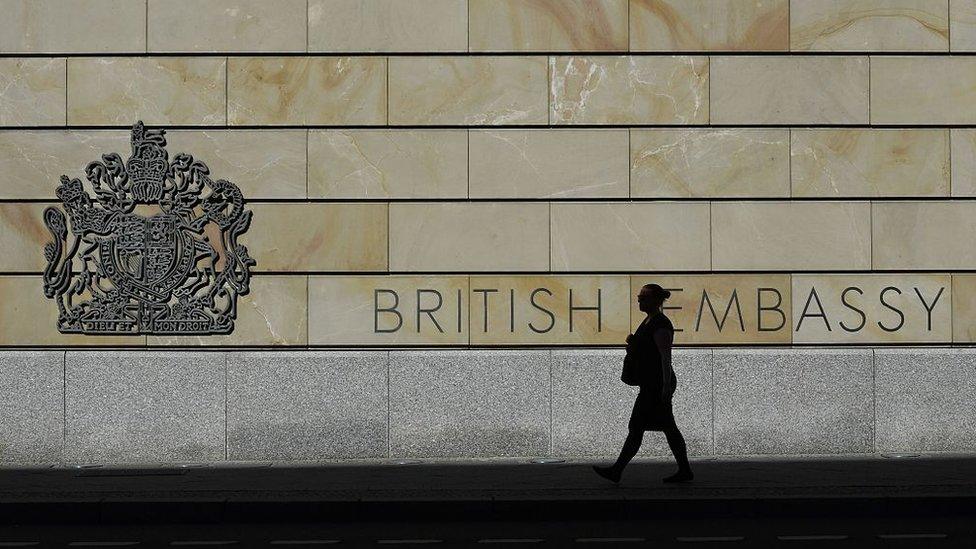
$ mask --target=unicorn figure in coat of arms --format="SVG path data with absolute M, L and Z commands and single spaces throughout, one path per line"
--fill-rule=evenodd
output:
M 48 207 L 42 216 L 54 239 L 45 245 L 44 294 L 58 303 L 58 330 L 63 333 L 102 334 L 230 334 L 237 314 L 237 298 L 249 292 L 250 268 L 256 263 L 236 239 L 249 228 L 252 212 L 246 209 L 241 191 L 232 182 L 210 179 L 207 165 L 182 152 L 169 161 L 164 129 L 146 129 L 140 121 L 131 129 L 131 157 L 124 162 L 117 153 L 103 155 L 101 161 L 90 162 L 85 171 L 94 199 L 80 180 L 62 175 L 56 193 L 64 208 Z

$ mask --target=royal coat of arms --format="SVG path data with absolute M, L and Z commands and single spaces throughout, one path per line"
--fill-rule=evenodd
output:
M 232 182 L 210 179 L 207 165 L 182 152 L 169 161 L 164 129 L 146 129 L 140 121 L 131 130 L 131 157 L 125 161 L 115 152 L 87 165 L 85 173 L 95 197 L 90 196 L 80 179 L 62 176 L 56 193 L 64 208 L 48 207 L 42 216 L 54 239 L 45 245 L 44 293 L 58 304 L 58 330 L 63 333 L 104 334 L 215 334 L 232 332 L 239 296 L 249 293 L 250 268 L 256 263 L 236 239 L 247 230 L 253 213 L 245 208 L 242 192 Z

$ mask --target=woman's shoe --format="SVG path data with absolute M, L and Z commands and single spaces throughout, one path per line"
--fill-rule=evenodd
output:
M 670 476 L 664 478 L 661 482 L 668 483 L 684 482 L 691 481 L 694 477 L 694 473 L 690 470 L 679 470 L 678 472 Z
M 622 474 L 612 467 L 608 467 L 592 466 L 593 470 L 600 476 L 615 483 L 619 483 Z

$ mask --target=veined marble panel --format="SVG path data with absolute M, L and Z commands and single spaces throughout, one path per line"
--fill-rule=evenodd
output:
M 85 53 L 142 52 L 146 50 L 146 37 L 145 30 L 146 2 L 121 0 L 1 0 L 0 11 L 4 15 L 0 22 L 0 53 Z
M 208 0 L 202 3 L 198 0 L 148 0 L 148 15 L 145 26 L 148 37 L 148 51 L 153 52 L 304 52 L 306 48 L 306 15 L 307 2 L 302 0 Z
M 709 240 L 709 204 L 705 202 L 575 203 L 568 202 L 551 204 L 551 270 L 556 271 L 592 271 L 603 272 L 637 270 L 708 270 L 710 263 Z
M 0 126 L 61 125 L 65 123 L 65 99 L 66 93 L 65 58 L 6 58 L 0 60 L 0 88 L 2 95 L 0 102 Z
M 462 51 L 467 50 L 467 0 L 310 0 L 308 4 L 309 52 L 429 52 Z
M 945 0 L 886 0 L 882 2 L 871 0 L 801 0 L 790 3 L 790 43 L 792 51 L 947 51 L 949 46 L 949 18 L 948 5 Z
M 950 152 L 948 130 L 899 129 L 883 130 L 840 129 L 793 129 L 792 134 L 792 197 L 915 196 L 948 196 L 950 183 Z
M 390 203 L 390 271 L 446 271 L 469 272 L 502 271 L 544 271 L 549 269 L 549 205 L 541 202 L 440 202 L 436 203 Z
M 389 92 L 390 125 L 472 125 L 547 124 L 546 57 L 534 56 L 476 56 L 470 57 L 390 57 Z
M 307 277 L 302 275 L 279 276 L 258 274 L 251 278 L 249 294 L 237 298 L 237 316 L 232 334 L 223 335 L 191 336 L 147 336 L 148 345 L 167 346 L 197 346 L 230 345 L 271 346 L 303 345 L 307 344 L 308 321 Z
M 145 346 L 146 337 L 142 335 L 120 336 L 109 335 L 96 337 L 77 334 L 62 334 L 57 331 L 58 308 L 54 301 L 44 298 L 43 281 L 41 274 L 19 276 L 0 276 L 0 337 L 0 345 L 33 346 L 59 345 L 64 346 Z M 89 299 L 86 295 L 81 299 Z
M 630 51 L 785 51 L 789 49 L 789 0 L 722 0 L 632 0 L 630 4 Z
M 869 64 L 867 56 L 810 56 L 795 55 L 791 56 L 711 56 L 710 122 L 714 124 L 790 124 L 794 125 L 815 124 L 863 124 L 868 122 L 869 110 Z
M 468 146 L 467 133 L 463 130 L 314 130 L 309 133 L 308 193 L 311 198 L 350 198 L 373 199 L 402 198 L 467 198 Z
M 232 125 L 374 125 L 385 124 L 387 120 L 387 60 L 381 57 L 313 57 L 233 57 L 228 59 L 228 123 Z
M 570 56 L 550 58 L 550 122 L 554 124 L 703 124 L 709 122 L 709 58 L 700 56 Z
M 631 129 L 631 197 L 676 197 L 700 198 L 719 197 L 788 197 L 790 192 L 789 130 L 769 129 L 693 129 L 683 130 L 661 129 Z
M 976 122 L 976 57 L 924 56 L 873 56 L 871 60 L 871 124 L 924 124 L 929 125 L 952 124 L 972 124 Z
M 976 51 L 976 3 L 971 0 L 949 0 L 950 38 L 950 47 L 953 52 Z
M 469 0 L 469 13 L 470 51 L 626 51 L 628 47 L 628 0 Z
M 627 152 L 628 144 L 628 130 L 598 130 L 474 130 L 470 132 L 470 197 L 475 198 L 626 198 L 628 194 Z
M 866 270 L 871 268 L 871 204 L 865 201 L 752 201 L 711 203 L 711 230 L 712 270 Z M 879 249 L 875 241 L 874 252 Z
M 903 269 L 907 270 L 924 269 L 976 269 L 976 253 L 971 236 L 976 233 L 976 202 L 968 201 L 878 201 L 872 203 L 873 269 Z
M 241 239 L 257 262 L 256 271 L 314 271 L 318 270 L 337 271 L 378 271 L 387 269 L 387 203 L 256 203 L 250 205 L 253 215 L 251 226 Z
M 130 125 L 140 120 L 149 125 L 169 124 L 182 125 L 220 125 L 226 123 L 226 59 L 213 57 L 110 57 L 88 58 L 81 57 L 68 59 L 67 76 L 68 87 L 67 110 L 68 125 Z

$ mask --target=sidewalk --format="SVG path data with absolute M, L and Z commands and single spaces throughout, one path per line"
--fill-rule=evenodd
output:
M 758 458 L 705 458 L 691 461 L 697 477 L 690 484 L 664 485 L 659 480 L 674 470 L 674 463 L 665 459 L 636 459 L 627 470 L 619 486 L 596 476 L 590 469 L 590 460 L 568 460 L 562 463 L 530 463 L 530 459 L 452 460 L 384 460 L 274 464 L 242 463 L 179 466 L 173 465 L 86 468 L 62 467 L 0 468 L 0 504 L 49 502 L 174 501 L 215 502 L 311 502 L 578 501 L 623 500 L 632 501 L 778 499 L 799 498 L 976 498 L 976 455 L 926 455 L 915 457 L 888 458 L 877 456 Z

